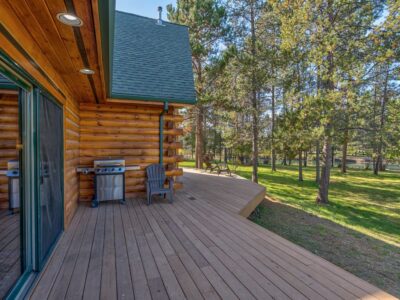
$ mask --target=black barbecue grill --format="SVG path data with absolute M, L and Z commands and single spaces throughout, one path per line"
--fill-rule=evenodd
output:
M 116 200 L 122 202 L 120 203 L 125 203 L 125 160 L 121 159 L 107 159 L 103 160 L 94 160 L 94 172 L 95 176 L 94 179 L 95 193 L 94 197 L 92 201 L 92 206 L 97 207 L 100 201 L 105 201 Z
M 100 203 L 98 202 L 115 200 L 125 204 L 125 172 L 128 171 L 140 170 L 140 167 L 136 165 L 129 166 L 125 166 L 125 159 L 102 159 L 100 160 L 94 160 L 92 168 L 88 167 L 78 167 L 76 172 L 84 174 L 94 173 L 94 196 L 92 202 L 92 207 L 97 207 Z

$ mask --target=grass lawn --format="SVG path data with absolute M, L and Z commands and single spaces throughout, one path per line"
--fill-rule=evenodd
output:
M 364 279 L 400 297 L 400 173 L 390 172 L 384 172 L 377 176 L 373 175 L 372 171 L 358 170 L 349 170 L 347 174 L 341 174 L 338 169 L 333 169 L 332 173 L 329 197 L 330 205 L 316 205 L 315 200 L 317 192 L 317 185 L 314 181 L 314 175 L 315 169 L 311 167 L 304 168 L 304 182 L 297 181 L 298 172 L 296 166 L 278 166 L 278 171 L 272 172 L 268 166 L 260 166 L 259 171 L 259 183 L 267 187 L 267 195 L 275 201 L 265 201 L 260 207 L 260 214 L 252 216 L 253 221 L 300 245 Z M 251 179 L 251 166 L 238 166 L 236 173 L 246 178 Z M 190 161 L 179 164 L 183 167 L 193 167 L 194 163 Z

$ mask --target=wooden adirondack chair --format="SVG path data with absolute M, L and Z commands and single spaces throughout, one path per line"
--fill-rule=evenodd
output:
M 228 164 L 224 163 L 222 163 L 218 165 L 218 174 L 219 176 L 222 172 L 226 172 L 229 176 L 232 176 L 231 171 Z
M 146 181 L 147 203 L 149 205 L 151 204 L 152 200 L 151 200 L 153 195 L 164 195 L 164 198 L 167 194 L 169 197 L 169 202 L 172 203 L 173 201 L 173 178 L 167 178 L 165 174 L 165 170 L 163 166 L 159 164 L 152 164 L 146 168 L 147 177 Z M 169 187 L 165 188 L 166 181 L 168 181 L 168 186 Z
M 206 166 L 205 171 L 209 170 L 210 172 L 215 171 L 219 172 L 219 168 L 218 164 L 214 164 L 212 163 L 210 158 L 209 155 L 206 155 L 203 157 L 203 161 Z

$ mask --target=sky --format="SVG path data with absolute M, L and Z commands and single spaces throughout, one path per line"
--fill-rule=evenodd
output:
M 148 17 L 154 18 L 154 19 L 158 18 L 158 14 L 157 7 L 162 5 L 163 9 L 163 14 L 162 18 L 166 21 L 166 4 L 175 4 L 175 0 L 116 0 L 116 9 L 120 11 L 124 11 Z

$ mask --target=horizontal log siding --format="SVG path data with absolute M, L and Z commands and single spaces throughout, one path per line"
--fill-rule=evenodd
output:
M 80 136 L 79 127 L 79 109 L 74 102 L 68 100 L 64 108 L 64 210 L 65 214 L 64 217 L 65 225 L 69 224 L 77 207 L 79 199 L 79 175 L 75 172 L 79 164 L 79 134 Z
M 18 95 L 0 94 L 0 169 L 3 170 L 7 169 L 7 163 L 9 160 L 18 158 L 18 152 L 16 149 L 16 145 L 18 142 L 19 137 L 18 120 Z M 0 175 L 0 209 L 8 209 L 8 178 L 4 175 Z
M 145 169 L 148 165 L 159 162 L 159 116 L 162 108 L 135 104 L 93 104 L 81 103 L 80 108 L 80 166 L 92 166 L 94 159 L 107 158 L 124 158 L 127 165 L 137 165 L 141 166 L 141 171 L 126 171 L 126 197 L 133 197 L 145 191 Z M 184 120 L 172 107 L 165 116 L 164 143 L 164 162 L 167 167 L 167 175 L 176 177 L 182 175 L 182 170 L 177 168 L 177 162 L 182 159 L 177 153 L 177 149 L 181 148 L 181 144 L 176 139 L 184 132 L 175 126 Z M 93 196 L 93 176 L 87 175 L 80 175 L 80 200 L 85 201 L 91 200 Z M 181 187 L 181 183 L 177 183 L 177 187 Z

